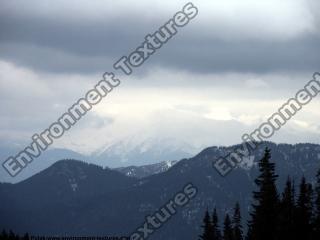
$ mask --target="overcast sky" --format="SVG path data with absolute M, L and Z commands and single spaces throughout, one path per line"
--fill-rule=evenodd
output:
M 199 9 L 199 14 L 173 38 L 130 76 L 116 74 L 122 80 L 122 84 L 56 143 L 55 147 L 66 147 L 82 152 L 89 152 L 128 136 L 142 133 L 146 136 L 171 137 L 182 139 L 196 146 L 228 145 L 240 142 L 242 134 L 253 130 L 309 81 L 314 71 L 320 71 L 320 18 L 319 14 L 320 4 L 318 0 L 198 0 L 192 2 Z M 120 57 L 128 54 L 142 43 L 146 35 L 154 32 L 185 5 L 186 1 L 161 0 L 157 1 L 105 0 L 54 0 L 0 0 L 0 140 L 7 144 L 29 143 L 32 135 L 45 129 L 100 80 L 103 72 L 114 71 L 111 66 Z M 320 143 L 319 100 L 316 99 L 301 112 L 270 140 L 278 142 L 311 142 Z

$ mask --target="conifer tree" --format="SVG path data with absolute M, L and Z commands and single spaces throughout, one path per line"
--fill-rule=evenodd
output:
M 294 223 L 295 205 L 295 194 L 294 185 L 292 182 L 290 177 L 288 177 L 284 191 L 282 194 L 280 205 L 278 221 L 278 239 L 294 239 L 294 231 L 295 227 Z
M 15 240 L 19 239 L 19 237 L 15 235 L 13 231 L 11 230 L 10 229 L 8 239 L 11 240 Z
M 248 223 L 248 230 L 246 240 L 280 240 L 284 239 L 299 240 L 320 240 L 320 168 L 316 176 L 316 183 L 314 189 L 311 184 L 307 183 L 305 177 L 302 178 L 299 188 L 299 193 L 296 201 L 294 184 L 289 176 L 280 200 L 278 194 L 276 186 L 277 175 L 275 173 L 275 164 L 270 162 L 271 157 L 269 149 L 266 149 L 263 157 L 259 163 L 259 175 L 255 180 L 258 190 L 253 192 L 253 197 L 254 201 L 252 205 L 251 219 Z M 224 219 L 223 239 L 219 229 L 218 217 L 216 208 L 214 209 L 211 222 L 210 217 L 207 209 L 204 221 L 204 233 L 200 238 L 207 240 L 243 240 L 243 234 L 242 230 L 240 208 L 239 203 L 236 203 L 231 221 L 228 213 Z
M 294 222 L 295 220 L 295 239 L 302 239 L 306 240 L 311 239 L 311 234 L 312 228 L 311 224 L 312 212 L 313 207 L 312 206 L 312 188 L 311 184 L 306 183 L 306 181 L 305 177 L 303 177 L 299 188 L 300 190 L 297 202 L 296 212 Z
M 241 223 L 241 217 L 240 206 L 238 202 L 237 202 L 235 206 L 232 221 L 233 239 L 234 240 L 243 240 L 243 229 Z
M 320 168 L 316 176 L 315 194 L 315 210 L 313 226 L 314 233 L 313 235 L 313 239 L 320 239 Z
M 27 233 L 25 233 L 24 237 L 23 235 L 23 240 L 29 240 L 30 238 L 29 239 L 29 234 Z
M 230 214 L 226 214 L 225 220 L 224 221 L 223 238 L 225 240 L 233 240 L 233 233 L 232 229 L 231 222 L 229 215 Z
M 5 239 L 4 240 L 8 239 L 8 235 L 6 231 L 4 229 L 1 234 L 1 239 Z
M 251 220 L 249 223 L 248 240 L 272 240 L 276 239 L 276 223 L 278 212 L 279 203 L 279 199 L 276 186 L 276 180 L 278 176 L 275 173 L 275 164 L 270 162 L 271 155 L 270 154 L 270 150 L 266 147 L 265 153 L 263 157 L 259 163 L 259 170 L 260 174 L 255 181 L 255 183 L 259 190 L 253 193 L 254 202 L 252 205 Z
M 213 239 L 211 240 L 221 240 L 221 234 L 220 230 L 218 217 L 216 208 L 215 207 L 213 212 L 212 219 L 212 227 Z
M 203 220 L 203 225 L 201 226 L 203 230 L 203 234 L 199 236 L 201 240 L 212 240 L 213 238 L 212 228 L 211 219 L 208 211 L 207 209 Z

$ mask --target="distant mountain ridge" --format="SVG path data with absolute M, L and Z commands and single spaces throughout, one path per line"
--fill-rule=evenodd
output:
M 0 168 L 0 182 L 13 182 L 15 183 L 25 179 L 47 168 L 54 163 L 62 159 L 77 159 L 105 167 L 114 168 L 121 168 L 131 166 L 141 166 L 157 164 L 164 161 L 168 162 L 180 160 L 180 159 L 190 157 L 197 153 L 197 148 L 193 147 L 185 142 L 171 138 L 152 138 L 143 137 L 139 138 L 128 138 L 117 141 L 110 145 L 108 145 L 102 149 L 89 155 L 85 155 L 66 149 L 49 149 L 44 152 L 24 169 L 17 177 L 12 178 L 7 174 L 3 168 Z M 17 146 L 13 147 L 9 145 L 0 146 L 0 157 L 3 161 L 11 155 L 17 154 L 21 149 Z M 151 175 L 146 173 L 145 173 L 144 176 Z
M 15 183 L 23 180 L 28 178 L 41 171 L 47 168 L 59 160 L 68 158 L 71 159 L 76 159 L 84 161 L 89 159 L 87 157 L 71 150 L 57 148 L 55 149 L 49 149 L 43 152 L 39 157 L 35 159 L 14 178 L 13 178 L 6 172 L 5 172 L 4 168 L 0 167 L 0 182 L 13 182 Z M 20 149 L 16 147 L 14 148 L 0 147 L 0 159 L 4 161 L 8 156 L 17 154 Z
M 0 226 L 22 232 L 28 231 L 33 234 L 57 235 L 62 234 L 82 236 L 113 235 L 126 235 L 130 233 L 144 221 L 145 216 L 150 215 L 165 203 L 188 182 L 192 182 L 198 189 L 198 195 L 185 207 L 179 211 L 167 224 L 152 235 L 151 239 L 166 239 L 170 240 L 195 239 L 199 233 L 204 210 L 209 207 L 217 206 L 220 215 L 230 211 L 236 201 L 239 201 L 245 219 L 251 202 L 251 193 L 254 188 L 254 179 L 257 174 L 257 162 L 262 156 L 265 147 L 269 147 L 272 152 L 272 159 L 276 164 L 276 171 L 280 174 L 278 185 L 281 190 L 288 175 L 292 176 L 297 184 L 302 174 L 312 181 L 320 164 L 320 145 L 312 144 L 298 144 L 294 145 L 265 142 L 236 169 L 225 178 L 221 177 L 212 167 L 212 162 L 217 158 L 225 155 L 237 146 L 206 148 L 194 157 L 187 159 L 182 159 L 166 171 L 139 179 L 135 177 L 130 177 L 117 171 L 77 161 L 64 161 L 56 163 L 49 168 L 18 184 L 0 184 L 0 198 L 2 203 L 0 207 Z

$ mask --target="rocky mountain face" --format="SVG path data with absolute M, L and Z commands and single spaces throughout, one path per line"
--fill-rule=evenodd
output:
M 162 227 L 153 234 L 149 239 L 166 239 L 170 240 L 191 239 L 197 239 L 204 211 L 207 207 L 211 210 L 215 205 L 221 215 L 230 211 L 236 201 L 240 202 L 243 217 L 247 219 L 254 183 L 254 179 L 257 175 L 257 162 L 262 157 L 265 147 L 269 147 L 272 152 L 272 159 L 276 164 L 276 170 L 279 175 L 278 186 L 281 190 L 288 175 L 292 176 L 297 185 L 302 175 L 312 181 L 320 164 L 320 146 L 312 144 L 302 144 L 292 145 L 282 144 L 278 145 L 267 142 L 262 145 L 241 163 L 238 168 L 225 177 L 221 177 L 212 166 L 213 161 L 219 157 L 225 155 L 236 147 L 211 147 L 204 150 L 192 158 L 183 159 L 165 171 L 144 177 L 139 174 L 129 174 L 129 170 L 111 170 L 82 162 L 71 160 L 59 161 L 47 169 L 24 181 L 17 184 L 0 184 L 0 226 L 9 229 L 22 232 L 28 231 L 33 234 L 87 236 L 107 235 L 112 236 L 128 235 L 143 223 L 146 216 L 152 214 L 174 197 L 189 182 L 198 188 L 197 196 L 186 206 L 178 209 L 177 213 Z

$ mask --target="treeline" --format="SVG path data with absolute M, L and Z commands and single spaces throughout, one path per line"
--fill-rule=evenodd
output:
M 0 235 L 0 239 L 3 240 L 29 240 L 30 238 L 28 234 L 27 232 L 24 236 L 20 236 L 16 234 L 12 231 L 7 232 L 4 230 L 3 230 Z
M 278 176 L 275 172 L 275 164 L 270 161 L 271 157 L 270 150 L 266 148 L 264 156 L 259 163 L 259 176 L 254 180 L 258 190 L 253 192 L 253 202 L 251 207 L 250 218 L 248 222 L 248 231 L 244 235 L 243 230 L 239 204 L 235 205 L 233 216 L 226 215 L 223 223 L 223 227 L 220 229 L 216 208 L 211 215 L 207 209 L 204 217 L 202 226 L 203 232 L 198 239 L 205 240 L 280 240 L 284 239 L 299 240 L 320 240 L 320 170 L 318 171 L 314 185 L 308 183 L 304 177 L 300 180 L 299 191 L 295 193 L 295 183 L 289 176 L 284 190 L 280 195 L 276 186 Z

